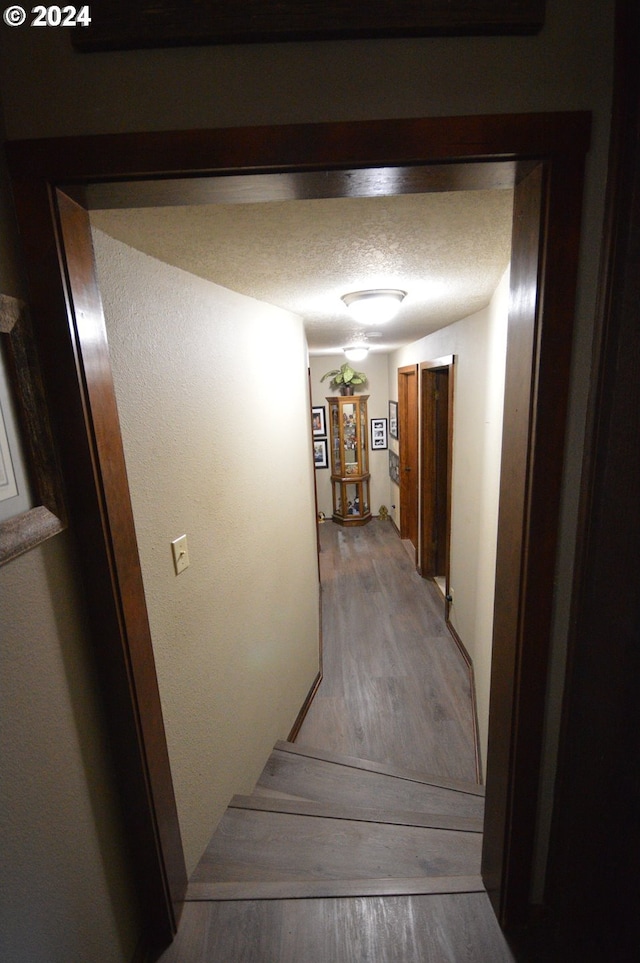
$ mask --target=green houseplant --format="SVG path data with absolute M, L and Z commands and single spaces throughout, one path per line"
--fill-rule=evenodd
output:
M 334 369 L 325 373 L 320 380 L 324 382 L 327 378 L 331 378 L 331 388 L 340 390 L 342 394 L 353 394 L 356 386 L 366 385 L 367 381 L 366 375 L 362 372 L 355 371 L 348 362 L 344 362 L 339 369 Z

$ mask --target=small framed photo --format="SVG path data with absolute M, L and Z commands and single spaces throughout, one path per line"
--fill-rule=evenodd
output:
M 399 485 L 399 458 L 398 454 L 391 450 L 389 452 L 389 475 L 392 481 L 397 485 Z
M 324 469 L 328 468 L 328 446 L 327 439 L 314 439 L 313 445 L 314 451 L 314 464 L 316 469 Z
M 316 438 L 326 437 L 326 417 L 325 406 L 314 406 L 312 409 L 312 427 L 313 437 Z
M 375 419 L 371 419 L 371 450 L 382 450 L 387 449 L 388 445 L 387 438 L 387 418 L 379 418 Z
M 391 437 L 398 439 L 398 401 L 389 401 L 389 433 Z

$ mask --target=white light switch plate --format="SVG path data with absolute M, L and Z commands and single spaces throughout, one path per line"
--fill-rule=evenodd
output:
M 187 538 L 186 534 L 176 539 L 171 542 L 174 564 L 176 575 L 181 574 L 189 565 L 189 560 Z

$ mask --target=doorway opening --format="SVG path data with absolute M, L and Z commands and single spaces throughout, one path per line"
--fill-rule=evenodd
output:
M 151 931 L 171 939 L 185 885 L 169 769 L 140 572 L 92 252 L 88 208 L 140 204 L 140 198 L 203 197 L 216 185 L 232 189 L 236 180 L 259 193 L 272 177 L 281 191 L 340 190 L 348 197 L 364 179 L 372 190 L 412 191 L 416 182 L 465 186 L 508 184 L 516 189 L 505 427 L 505 444 L 497 574 L 501 604 L 494 635 L 494 670 L 500 680 L 491 709 L 483 874 L 500 920 L 509 926 L 526 916 L 530 886 L 553 591 L 554 566 L 584 163 L 589 137 L 589 118 L 584 113 L 389 121 L 88 138 L 11 144 L 9 151 L 17 213 L 31 275 L 30 298 L 68 486 L 70 508 L 78 534 L 97 651 L 104 654 L 102 670 L 126 810 L 130 818 L 144 910 Z
M 452 467 L 453 453 L 453 395 L 454 385 L 453 370 L 454 358 L 453 356 L 420 363 L 420 391 L 421 407 L 420 430 L 421 469 L 420 474 L 421 516 L 420 570 L 423 577 L 433 579 L 445 600 L 445 619 L 449 616 L 450 594 L 449 562 L 450 558 Z

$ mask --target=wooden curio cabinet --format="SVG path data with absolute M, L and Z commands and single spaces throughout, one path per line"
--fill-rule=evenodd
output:
M 330 464 L 333 501 L 333 520 L 343 525 L 363 525 L 371 519 L 370 500 L 370 477 L 368 467 L 367 426 L 367 396 L 352 396 L 327 397 L 329 409 Z

